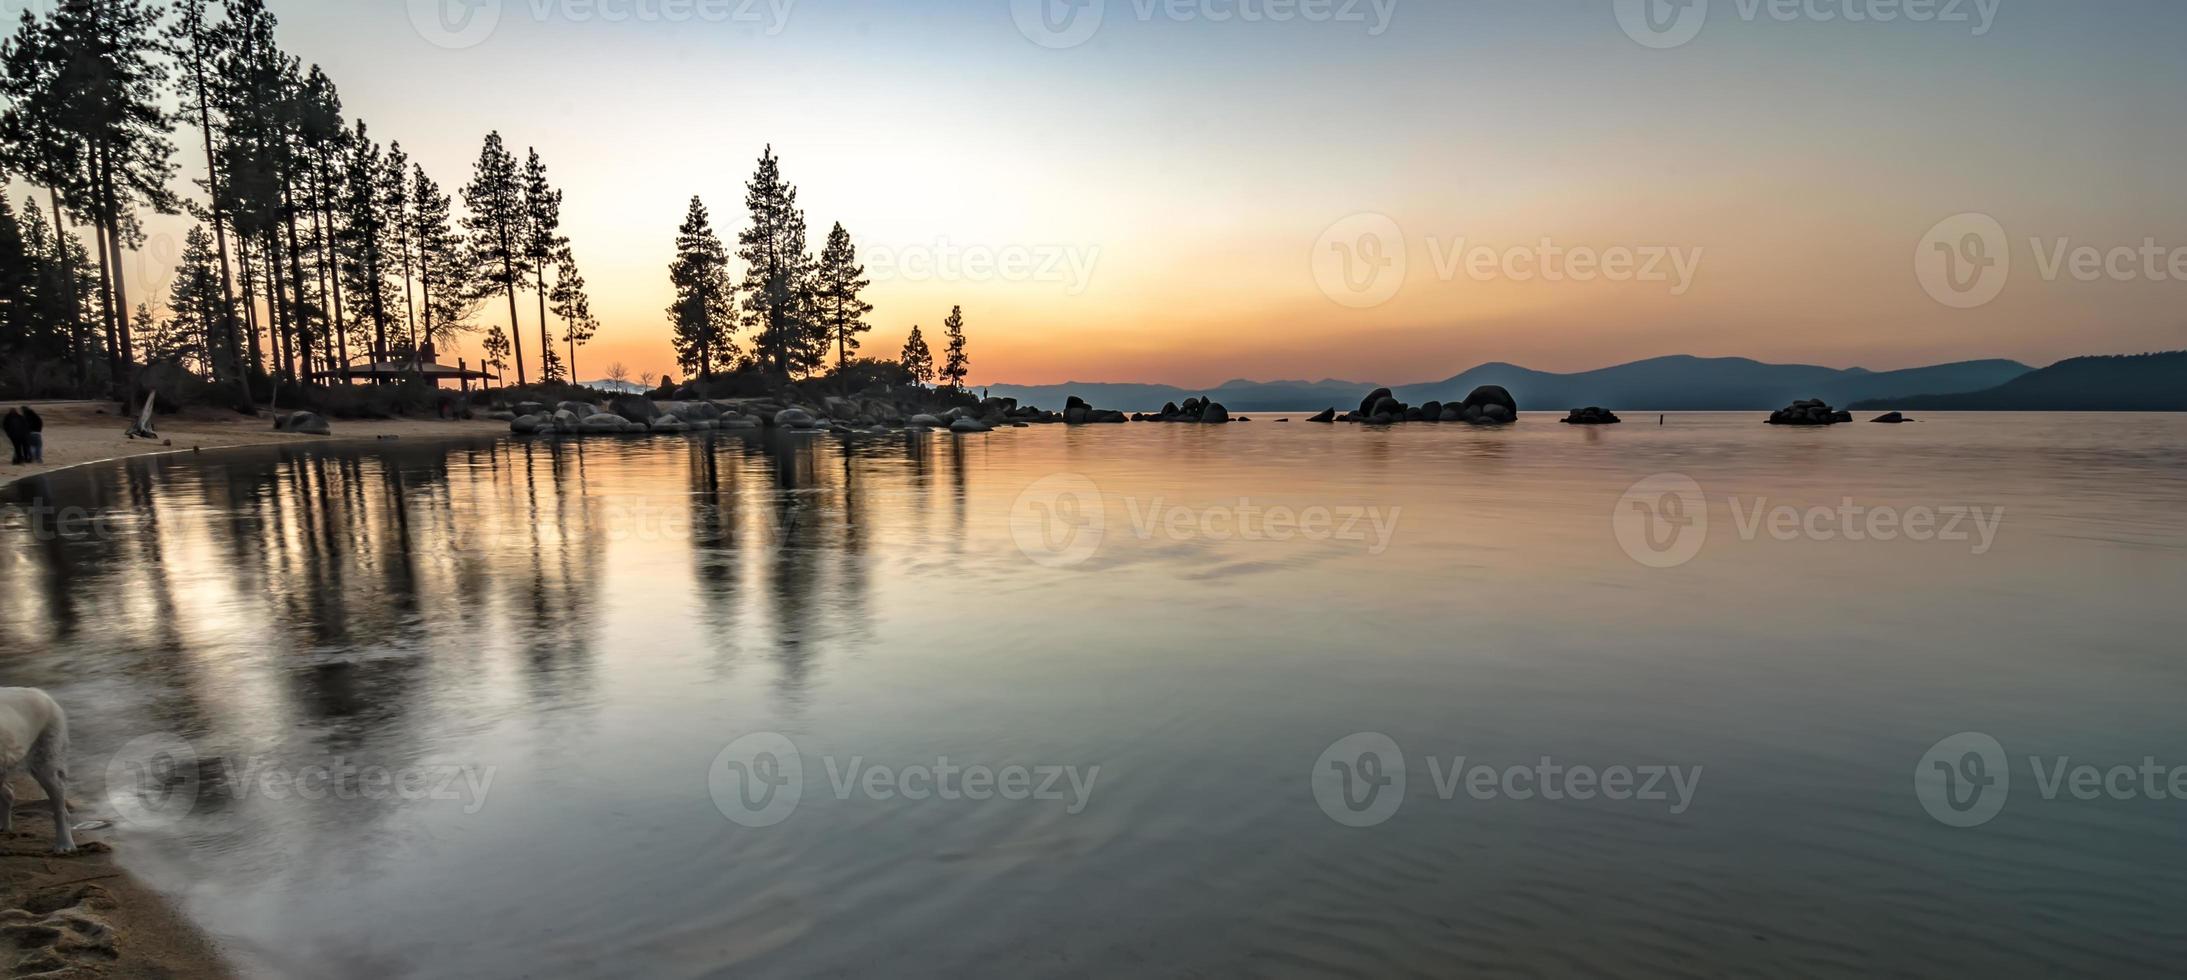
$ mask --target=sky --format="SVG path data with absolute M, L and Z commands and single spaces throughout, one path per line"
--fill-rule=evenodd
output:
M 1571 371 L 1675 352 L 1887 369 L 1988 356 L 2045 364 L 2067 356 L 2187 347 L 2187 12 L 2173 0 L 606 0 L 272 0 L 285 48 L 331 73 L 347 106 L 451 189 L 465 182 L 487 131 L 539 151 L 565 196 L 565 226 L 604 328 L 578 356 L 579 377 L 674 372 L 666 319 L 673 238 L 690 196 L 702 197 L 732 249 L 753 162 L 770 143 L 799 191 L 815 253 L 833 222 L 849 229 L 873 280 L 867 354 L 893 358 L 913 323 L 935 338 L 953 305 L 964 308 L 975 384 L 1134 380 L 1206 387 L 1231 378 L 1422 382 L 1492 360 Z M 132 297 L 163 290 L 187 222 L 161 218 L 130 272 Z M 182 129 L 183 180 L 200 175 Z

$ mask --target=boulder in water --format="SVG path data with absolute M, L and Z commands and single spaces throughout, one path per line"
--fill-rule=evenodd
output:
M 1334 423 L 1336 414 L 1334 407 L 1330 407 L 1308 419 L 1309 422 L 1324 423 Z
M 1900 424 L 1908 422 L 1913 420 L 1905 418 L 1900 412 L 1894 411 L 1872 419 L 1872 423 L 1893 424 Z
M 1226 408 L 1220 404 L 1210 402 L 1203 407 L 1199 421 L 1206 424 L 1220 424 L 1230 422 L 1230 417 Z
M 635 395 L 622 395 L 614 398 L 609 404 L 609 411 L 629 421 L 642 424 L 648 423 L 663 413 L 651 398 Z
M 1384 387 L 1376 389 L 1363 398 L 1358 410 L 1359 414 L 1363 416 L 1371 416 L 1375 414 L 1374 410 L 1377 403 L 1383 399 L 1391 398 L 1393 393 L 1389 388 Z
M 991 426 L 977 419 L 968 417 L 960 417 L 953 420 L 949 426 L 949 430 L 954 433 L 982 433 L 991 431 Z
M 1567 417 L 1561 421 L 1566 424 L 1581 425 L 1596 425 L 1619 424 L 1623 421 L 1613 412 L 1598 406 L 1572 409 Z

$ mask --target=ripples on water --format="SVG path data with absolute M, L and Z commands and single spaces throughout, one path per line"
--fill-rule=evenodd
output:
M 863 441 L 708 438 L 246 450 L 103 465 L 17 485 L 0 511 L 0 663 L 6 682 L 52 688 L 73 712 L 80 792 L 101 811 L 107 763 L 133 736 L 164 731 L 190 740 L 200 784 L 193 808 L 125 830 L 124 852 L 268 973 L 336 975 L 1211 974 L 2170 972 L 2187 953 L 2187 800 L 2041 799 L 2023 757 L 2187 766 L 2178 653 L 2187 583 L 2187 423 L 2168 417 L 1949 417 L 1910 426 L 1779 432 L 1742 414 L 1587 432 L 1536 419 L 1503 433 L 1452 426 L 1105 426 Z M 1741 539 L 1729 501 L 1835 508 L 1848 495 L 1865 506 L 2004 507 L 1995 543 Z M 1701 766 L 1690 804 L 1436 796 L 1428 757 L 1494 765 Z M 932 764 L 1101 767 L 1081 813 L 1058 801 L 837 798 L 827 766 Z M 1915 764 L 1937 739 L 1969 729 L 1995 735 L 2013 756 L 2010 804 L 1988 825 L 1956 830 L 1929 818 L 1912 790 Z M 1383 731 L 1402 745 L 1411 781 L 1401 810 L 1373 828 L 1341 827 L 1318 806 L 1308 776 L 1332 740 Z M 1627 486 L 1663 471 L 1689 474 L 1705 489 L 1711 531 L 1691 562 L 1656 570 L 1623 552 L 1611 524 Z M 753 731 L 786 734 L 803 755 L 804 797 L 787 821 L 754 829 L 725 820 L 707 776 L 724 745 Z M 369 792 L 309 801 L 235 788 L 332 762 L 404 772 L 493 771 L 480 804 Z M 1091 481 L 1106 526 L 1095 551 L 1060 558 L 1025 523 L 1076 501 L 1020 494 L 1059 473 Z M 1199 518 L 1274 507 L 1379 515 L 1390 529 L 1247 541 Z M 86 508 L 73 534 L 39 533 L 38 506 Z

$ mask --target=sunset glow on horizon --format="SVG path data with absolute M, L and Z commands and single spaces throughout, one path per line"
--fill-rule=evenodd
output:
M 437 37 L 417 17 L 441 0 L 277 1 L 281 43 L 336 79 L 348 114 L 401 146 L 451 194 L 468 180 L 482 137 L 498 130 L 517 154 L 536 146 L 565 195 L 564 226 L 604 328 L 578 355 L 577 377 L 678 375 L 669 347 L 667 267 L 686 200 L 698 194 L 733 252 L 753 162 L 770 143 L 799 194 L 814 252 L 837 221 L 852 232 L 873 284 L 865 355 L 893 358 L 913 323 L 934 336 L 953 305 L 964 307 L 975 384 L 1126 380 L 1206 387 L 1234 377 L 1410 382 L 1440 378 L 1489 360 L 1565 372 L 1679 352 L 1886 369 L 1995 356 L 2043 364 L 2071 355 L 2187 348 L 2186 283 L 2169 269 L 2187 249 L 2187 184 L 2154 162 L 2187 159 L 2186 9 L 2166 3 L 1968 5 L 1965 23 L 1750 18 L 1723 2 L 1692 41 L 1658 49 L 1636 41 L 1606 2 L 1333 4 L 1328 18 L 1213 19 L 1232 4 L 1109 2 L 1094 34 L 1068 46 L 1039 43 L 1014 19 L 1011 1 L 724 3 L 713 17 L 658 3 L 472 2 L 495 17 L 482 39 Z M 2006 233 L 2012 275 L 1994 301 L 1958 310 L 1925 292 L 1916 254 L 1939 222 L 1968 211 L 1993 217 Z M 163 289 L 188 219 L 160 216 L 129 272 L 132 301 Z M 1334 248 L 1381 271 L 1379 302 L 1333 295 L 1319 268 Z M 2153 259 L 2081 277 L 2060 257 L 2125 248 Z M 177 131 L 182 190 L 201 197 L 199 133 Z M 536 375 L 536 300 L 525 296 L 517 332 Z M 485 303 L 474 321 L 507 325 L 505 304 Z M 478 357 L 476 333 L 443 360 Z

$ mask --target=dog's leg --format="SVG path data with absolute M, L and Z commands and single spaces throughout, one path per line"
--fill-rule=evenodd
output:
M 59 765 L 53 760 L 42 760 L 30 770 L 34 779 L 48 796 L 55 827 L 55 841 L 53 852 L 57 854 L 71 854 L 76 848 L 73 838 L 67 809 L 65 776 Z
M 0 833 L 12 833 L 13 809 L 15 802 L 15 795 L 7 783 L 13 774 L 6 771 L 0 771 Z

